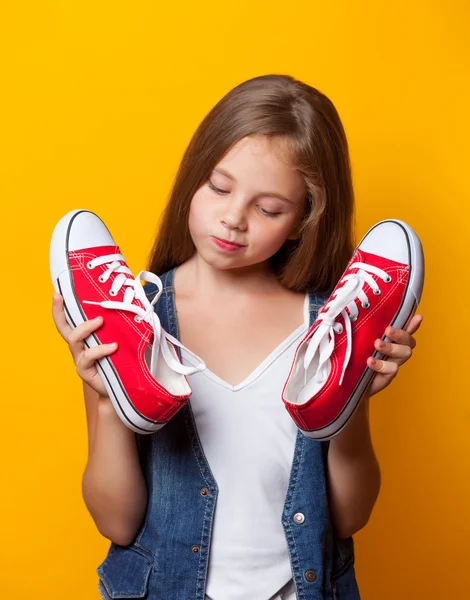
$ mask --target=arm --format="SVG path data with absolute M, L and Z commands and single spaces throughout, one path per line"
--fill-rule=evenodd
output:
M 380 490 L 381 480 L 380 468 L 373 449 L 369 425 L 369 396 L 365 395 L 348 424 L 339 434 L 330 440 L 328 455 L 328 491 L 331 519 L 339 537 L 346 538 L 351 536 L 367 524 Z
M 97 360 L 113 353 L 117 349 L 102 343 L 95 347 L 85 348 L 84 340 L 102 325 L 102 319 L 87 320 L 73 329 L 65 318 L 63 298 L 60 294 L 53 294 L 52 315 L 58 331 L 68 345 L 73 357 L 77 373 L 83 381 L 83 386 L 86 410 L 88 441 L 88 460 L 82 479 L 82 494 L 86 505 L 101 534 L 119 545 L 126 545 L 132 542 L 143 520 L 147 504 L 147 492 L 145 480 L 140 465 L 135 433 L 124 425 L 116 413 L 95 365 Z
M 117 544 L 124 545 L 131 543 L 144 518 L 147 504 L 147 489 L 139 462 L 134 432 L 125 426 L 117 414 L 108 397 L 102 397 L 84 382 L 84 390 L 88 427 L 88 461 L 82 478 L 82 492 L 84 501 L 100 533 Z
M 388 359 L 372 362 L 372 356 L 368 360 L 368 366 L 377 372 L 374 377 L 355 413 L 344 430 L 330 441 L 328 455 L 329 496 L 331 509 L 331 517 L 339 535 L 344 538 L 349 537 L 366 525 L 379 493 L 381 481 L 380 469 L 372 445 L 369 426 L 369 398 L 387 387 L 396 376 L 399 368 L 409 360 L 416 345 L 416 341 L 412 334 L 418 330 L 423 320 L 422 315 L 418 314 L 413 317 L 406 330 L 387 327 L 384 334 L 392 341 L 381 346 L 382 339 L 377 338 L 374 345 Z

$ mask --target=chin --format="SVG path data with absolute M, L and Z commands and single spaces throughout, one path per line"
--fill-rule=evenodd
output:
M 241 268 L 246 265 L 242 265 L 238 262 L 234 260 L 229 257 L 225 259 L 222 257 L 210 257 L 201 255 L 202 260 L 213 268 L 219 270 L 227 270 L 235 268 Z

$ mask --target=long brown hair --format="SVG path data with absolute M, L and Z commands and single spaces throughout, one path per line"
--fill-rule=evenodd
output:
M 148 270 L 160 275 L 188 260 L 196 250 L 189 231 L 188 220 L 191 199 L 200 186 L 205 183 L 216 165 L 237 141 L 248 135 L 262 135 L 281 143 L 291 163 L 298 168 L 306 183 L 305 214 L 296 240 L 287 240 L 280 250 L 270 258 L 278 280 L 287 288 L 298 291 L 331 292 L 345 270 L 354 250 L 354 196 L 347 139 L 340 118 L 332 102 L 318 90 L 288 75 L 273 74 L 255 77 L 240 84 L 227 93 L 210 111 L 196 130 L 185 152 L 175 178 L 169 201 L 164 211 L 150 257 Z

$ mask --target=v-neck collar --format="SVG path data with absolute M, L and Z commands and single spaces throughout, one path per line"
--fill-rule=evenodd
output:
M 268 355 L 243 381 L 236 385 L 233 385 L 224 380 L 206 367 L 200 374 L 205 376 L 223 387 L 235 392 L 244 388 L 256 380 L 294 341 L 307 331 L 309 322 L 308 303 L 308 295 L 306 295 L 304 302 L 304 322 L 290 334 L 274 349 Z M 183 347 L 182 352 L 184 359 L 192 365 L 196 364 Z
M 308 329 L 311 318 L 311 298 L 309 293 L 306 293 L 304 303 L 303 316 L 304 314 L 304 322 L 283 340 L 244 380 L 235 386 L 227 382 L 207 368 L 201 372 L 215 382 L 224 387 L 232 391 L 237 391 L 247 386 L 264 372 L 275 359 L 297 338 Z M 169 300 L 174 317 L 176 332 L 179 333 L 178 320 L 174 295 L 174 286 L 173 286 L 175 267 L 168 271 L 165 287 L 166 290 L 171 292 Z M 181 353 L 188 362 L 192 364 L 191 356 L 185 351 L 183 346 Z

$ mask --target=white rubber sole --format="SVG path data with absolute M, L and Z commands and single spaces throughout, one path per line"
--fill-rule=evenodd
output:
M 390 325 L 398 329 L 405 329 L 415 314 L 421 298 L 423 289 L 425 268 L 424 263 L 424 255 L 422 245 L 418 237 L 408 224 L 402 221 L 394 219 L 387 219 L 376 224 L 365 234 L 357 247 L 359 247 L 370 232 L 381 223 L 388 222 L 396 223 L 404 229 L 408 245 L 408 256 L 410 268 L 410 275 L 402 302 L 395 316 Z M 347 403 L 336 419 L 323 428 L 310 431 L 300 429 L 305 436 L 316 441 L 328 441 L 337 435 L 345 428 L 377 372 L 367 366 Z M 388 358 L 378 351 L 374 351 L 372 357 L 385 360 Z M 392 342 L 387 336 L 383 335 L 381 339 L 387 342 Z
M 50 247 L 50 265 L 52 281 L 55 291 L 63 296 L 65 317 L 70 326 L 74 328 L 87 320 L 76 297 L 71 277 L 70 267 L 68 259 L 68 242 L 70 229 L 74 219 L 82 210 L 75 210 L 64 216 L 58 223 L 53 232 Z M 96 360 L 96 366 L 114 408 L 124 424 L 134 432 L 142 434 L 150 434 L 162 428 L 167 423 L 158 423 L 146 418 L 135 409 L 123 387 L 111 361 L 107 356 Z M 94 333 L 93 333 L 84 340 L 85 345 L 89 348 L 97 346 L 101 343 Z

